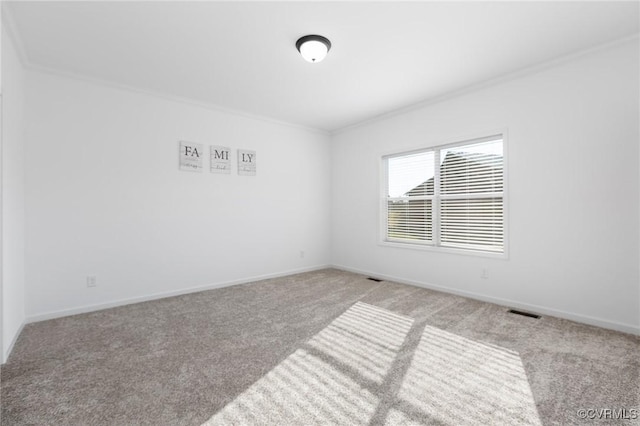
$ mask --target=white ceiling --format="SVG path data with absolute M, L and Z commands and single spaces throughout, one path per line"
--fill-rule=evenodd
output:
M 639 2 L 205 2 L 3 2 L 31 67 L 47 68 L 201 102 L 308 127 L 334 131 L 379 115 L 595 46 L 639 33 Z M 328 37 L 334 46 L 323 63 L 309 64 L 301 58 L 293 45 L 300 36 L 316 33 Z

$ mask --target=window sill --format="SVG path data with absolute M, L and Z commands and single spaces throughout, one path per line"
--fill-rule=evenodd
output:
M 378 242 L 379 246 L 422 251 L 427 251 L 439 253 L 462 255 L 507 260 L 508 256 L 507 252 L 501 253 L 484 252 L 459 248 L 439 247 L 431 245 L 406 243 L 382 240 Z

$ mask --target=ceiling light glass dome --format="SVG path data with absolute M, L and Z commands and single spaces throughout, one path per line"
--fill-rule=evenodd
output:
M 296 43 L 296 47 L 304 59 L 309 62 L 314 63 L 322 61 L 326 56 L 331 47 L 331 42 L 325 37 L 317 35 L 308 35 L 300 38 Z

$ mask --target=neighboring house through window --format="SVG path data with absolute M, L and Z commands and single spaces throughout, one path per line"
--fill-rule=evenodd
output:
M 386 187 L 384 197 L 383 215 L 384 221 L 384 242 L 418 246 L 425 246 L 495 253 L 505 253 L 505 183 L 503 135 L 489 137 L 416 151 L 394 154 L 383 157 Z

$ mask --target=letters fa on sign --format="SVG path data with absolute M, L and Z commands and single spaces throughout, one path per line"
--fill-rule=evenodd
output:
M 252 176 L 256 176 L 256 152 L 254 151 L 238 149 L 238 175 Z
M 221 146 L 210 146 L 210 172 L 213 173 L 230 174 L 231 170 L 230 153 L 230 148 Z
M 179 145 L 179 164 L 180 170 L 202 172 L 203 168 L 203 144 L 181 141 Z

